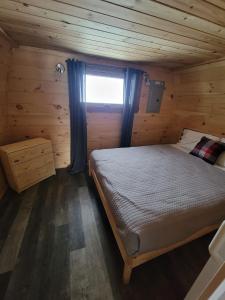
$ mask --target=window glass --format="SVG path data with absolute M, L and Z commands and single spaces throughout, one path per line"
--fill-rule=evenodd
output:
M 88 74 L 86 76 L 86 102 L 91 103 L 115 104 L 123 104 L 123 97 L 124 79 L 122 78 L 117 78 L 104 76 L 100 76 Z

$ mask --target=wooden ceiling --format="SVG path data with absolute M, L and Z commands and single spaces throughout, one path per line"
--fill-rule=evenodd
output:
M 225 56 L 225 0 L 161 0 L 157 1 L 145 0 L 112 0 L 108 1 L 98 0 L 61 0 L 57 1 L 49 0 L 0 0 L 0 25 L 7 34 L 20 45 L 24 45 L 75 51 L 82 53 L 130 61 L 154 62 L 162 64 L 170 64 L 174 66 L 188 65 L 220 58 Z

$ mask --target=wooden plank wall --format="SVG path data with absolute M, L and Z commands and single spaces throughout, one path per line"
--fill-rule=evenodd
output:
M 135 116 L 133 130 L 132 141 L 132 145 L 136 146 L 143 145 L 153 144 L 170 143 L 176 143 L 179 137 L 180 133 L 177 129 L 174 120 L 175 103 L 174 98 L 174 87 L 172 75 L 171 71 L 166 69 L 153 67 L 146 67 L 145 69 L 148 73 L 152 79 L 158 80 L 162 80 L 166 82 L 166 88 L 164 92 L 163 99 L 161 107 L 159 114 L 146 113 L 146 109 L 149 89 L 143 81 L 139 110 L 139 111 Z
M 7 140 L 7 89 L 7 77 L 9 64 L 10 52 L 10 46 L 6 39 L 0 34 L 0 85 L 0 145 L 4 144 Z
M 69 116 L 68 101 L 67 74 L 65 73 L 59 81 L 54 71 L 54 67 L 59 61 L 64 63 L 65 57 L 59 53 L 58 55 L 49 53 L 44 54 L 38 51 L 29 49 L 17 48 L 13 49 L 12 62 L 9 73 L 8 86 L 8 121 L 9 125 L 11 142 L 23 140 L 27 138 L 38 137 L 45 137 L 51 139 L 53 143 L 55 157 L 56 167 L 64 167 L 68 165 L 69 157 Z
M 177 126 L 181 128 L 185 127 L 207 133 L 214 134 L 220 136 L 225 136 L 225 60 L 215 62 L 201 65 L 175 72 L 175 88 L 176 118 Z
M 10 46 L 6 39 L 0 33 L 0 87 L 0 145 L 2 145 L 8 141 L 8 137 L 7 118 L 7 96 L 6 92 L 7 88 L 7 78 L 9 62 L 10 54 Z M 6 184 L 2 170 L 0 165 L 0 199 L 4 193 L 6 189 Z
M 60 62 L 65 64 L 65 60 L 69 57 L 75 57 L 71 54 L 57 51 L 40 49 L 29 47 L 21 47 L 14 49 L 10 68 L 8 86 L 8 116 L 11 141 L 15 141 L 38 136 L 49 138 L 53 141 L 56 165 L 57 168 L 65 167 L 69 164 L 70 156 L 70 137 L 68 99 L 67 78 L 66 72 L 59 81 L 54 70 L 56 63 Z M 172 125 L 172 113 L 174 108 L 173 91 L 173 79 L 172 72 L 166 69 L 151 67 L 144 65 L 132 65 L 148 71 L 152 79 L 166 80 L 166 89 L 160 114 L 146 114 L 145 110 L 147 102 L 148 88 L 143 84 L 141 97 L 140 110 L 135 117 L 132 143 L 135 145 L 142 145 L 152 143 L 159 143 L 172 142 L 176 137 L 176 131 Z M 121 113 L 117 112 L 88 112 L 87 116 L 88 128 L 88 149 L 105 148 L 117 147 L 119 142 L 121 123 Z M 125 66 L 127 63 L 93 58 L 82 55 L 76 55 L 77 58 L 94 63 L 101 63 Z

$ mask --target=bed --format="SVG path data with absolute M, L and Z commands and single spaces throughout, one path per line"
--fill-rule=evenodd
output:
M 215 167 L 194 156 L 190 155 L 187 145 L 180 143 L 174 145 L 156 145 L 137 147 L 96 150 L 91 153 L 90 160 L 90 173 L 93 177 L 124 261 L 123 281 L 128 284 L 133 268 L 149 260 L 214 230 L 220 225 L 225 216 L 225 173 L 223 168 Z

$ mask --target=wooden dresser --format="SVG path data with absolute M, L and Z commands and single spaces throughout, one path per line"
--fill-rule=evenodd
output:
M 55 174 L 54 160 L 51 141 L 43 138 L 36 138 L 32 139 L 7 145 L 0 147 L 0 153 L 2 165 L 4 169 L 10 187 L 19 193 L 31 186 L 50 176 Z

